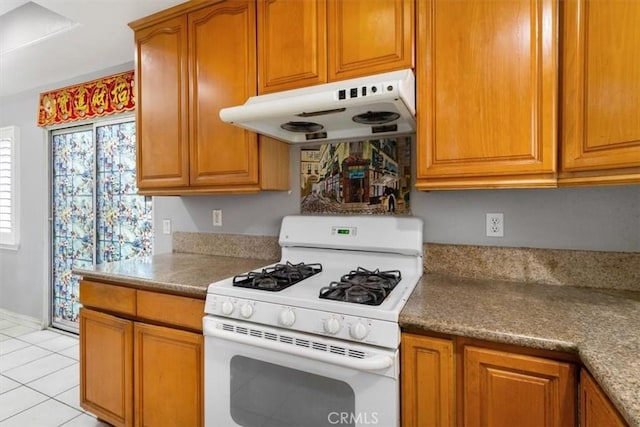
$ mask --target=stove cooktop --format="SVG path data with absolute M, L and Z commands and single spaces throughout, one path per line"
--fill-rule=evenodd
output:
M 321 288 L 319 296 L 321 298 L 352 303 L 372 305 L 376 306 L 380 305 L 402 279 L 402 276 L 399 270 L 381 271 L 378 268 L 372 271 L 361 267 L 342 276 L 340 280 L 331 282 L 328 286 Z
M 233 277 L 233 286 L 276 292 L 283 290 L 322 271 L 322 265 L 318 263 L 310 264 L 301 262 L 294 264 L 289 262 L 264 268 L 260 271 L 253 271 Z

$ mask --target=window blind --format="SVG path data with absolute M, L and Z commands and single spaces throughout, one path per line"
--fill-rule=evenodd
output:
M 0 244 L 7 245 L 17 245 L 16 204 L 17 193 L 16 188 L 16 179 L 17 181 L 16 169 L 16 127 L 5 127 L 0 129 Z

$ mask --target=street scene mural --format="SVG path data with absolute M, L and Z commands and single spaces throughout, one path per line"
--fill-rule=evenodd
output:
M 410 214 L 410 184 L 411 146 L 409 136 L 392 138 L 332 144 L 324 144 L 313 147 L 301 149 L 301 214 L 399 214 L 406 215 Z

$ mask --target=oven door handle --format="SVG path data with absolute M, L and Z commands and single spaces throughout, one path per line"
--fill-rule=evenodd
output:
M 365 358 L 358 358 L 334 354 L 319 350 L 314 350 L 293 344 L 282 343 L 265 339 L 223 330 L 214 326 L 211 326 L 205 322 L 204 327 L 204 335 L 218 338 L 238 343 L 267 349 L 316 360 L 348 368 L 364 371 L 377 371 L 389 368 L 394 365 L 394 359 L 390 356 L 381 354 Z

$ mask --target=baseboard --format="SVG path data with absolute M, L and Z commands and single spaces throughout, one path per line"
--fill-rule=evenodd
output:
M 33 317 L 20 314 L 12 312 L 8 310 L 0 308 L 0 316 L 8 320 L 31 327 L 35 329 L 44 329 L 45 327 L 41 320 Z

